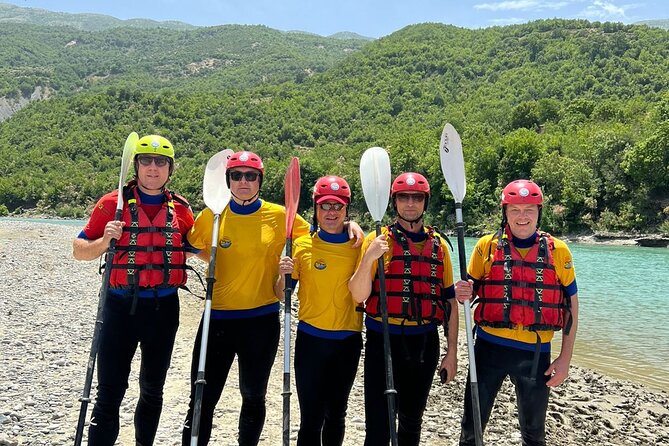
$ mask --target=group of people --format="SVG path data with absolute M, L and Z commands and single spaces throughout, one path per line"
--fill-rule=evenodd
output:
M 431 194 L 429 181 L 420 173 L 404 172 L 395 178 L 390 189 L 395 222 L 366 237 L 348 213 L 352 197 L 350 185 L 340 176 L 318 178 L 313 190 L 313 223 L 295 216 L 292 257 L 280 256 L 285 242 L 285 208 L 259 198 L 265 172 L 261 157 L 251 151 L 234 152 L 227 162 L 226 179 L 232 198 L 220 220 L 198 445 L 207 445 L 210 438 L 214 413 L 236 356 L 239 368 L 239 388 L 242 398 L 237 441 L 240 446 L 258 445 L 266 416 L 266 391 L 278 348 L 280 329 L 279 311 L 284 288 L 298 283 L 299 308 L 293 367 L 301 416 L 297 445 L 341 445 L 344 439 L 347 405 L 363 346 L 362 328 L 365 324 L 364 385 L 366 446 L 390 444 L 390 431 L 386 382 L 385 352 L 389 351 L 396 394 L 399 445 L 419 445 L 422 419 L 436 371 L 445 383 L 452 381 L 457 374 L 458 312 L 454 302 L 475 301 L 476 342 L 475 353 L 482 424 L 486 427 L 496 395 L 507 375 L 515 386 L 523 445 L 544 445 L 549 388 L 561 384 L 567 377 L 576 334 L 578 302 L 575 276 L 570 251 L 563 242 L 539 230 L 543 198 L 540 187 L 531 181 L 516 180 L 503 189 L 501 230 L 480 239 L 469 262 L 469 279 L 454 282 L 446 237 L 423 221 Z M 89 446 L 114 445 L 119 432 L 119 409 L 127 387 L 131 362 L 138 345 L 141 349 L 140 394 L 134 416 L 136 445 L 153 445 L 163 402 L 163 389 L 179 322 L 178 289 L 186 284 L 187 258 L 193 254 L 209 262 L 214 214 L 206 208 L 195 219 L 187 200 L 166 188 L 176 161 L 172 144 L 162 136 L 150 135 L 138 140 L 134 160 L 134 177 L 124 188 L 101 197 L 73 246 L 75 259 L 92 260 L 104 254 L 116 239 L 98 354 L 98 389 L 89 429 Z M 182 433 L 182 445 L 190 442 L 203 320 L 194 343 L 191 371 L 191 398 Z M 475 445 L 472 400 L 468 384 L 461 427 L 460 445 Z M 550 340 L 557 330 L 564 330 L 561 352 L 551 363 Z M 384 349 L 382 304 L 385 297 L 390 346 Z M 123 212 L 120 221 L 113 216 L 119 192 L 123 194 Z M 446 336 L 446 355 L 440 360 L 439 325 Z M 380 262 L 384 269 L 382 285 L 378 269 Z

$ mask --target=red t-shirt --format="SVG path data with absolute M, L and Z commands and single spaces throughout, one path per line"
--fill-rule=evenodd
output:
M 90 240 L 94 240 L 103 236 L 105 227 L 108 222 L 114 220 L 117 203 L 118 191 L 113 191 L 103 196 L 96 204 L 92 212 L 86 225 L 78 237 Z M 192 210 L 178 201 L 174 199 L 174 208 L 179 226 L 179 230 L 185 241 L 185 237 L 193 225 L 194 221 Z M 151 220 L 155 217 L 162 207 L 164 195 L 149 195 L 138 191 L 140 200 L 139 205 Z M 125 202 L 123 206 L 128 206 Z

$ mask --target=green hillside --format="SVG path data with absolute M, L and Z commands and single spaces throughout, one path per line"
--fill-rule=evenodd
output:
M 232 25 L 198 29 L 190 31 L 172 31 L 164 29 L 133 29 L 121 28 L 92 33 L 64 27 L 43 27 L 32 25 L 7 24 L 0 27 L 0 97 L 28 97 L 37 85 L 65 93 L 121 83 L 145 89 L 180 88 L 216 91 L 222 88 L 241 87 L 267 83 L 274 84 L 290 80 L 299 80 L 325 70 L 367 43 L 362 40 L 345 40 L 301 34 L 285 33 L 261 26 Z
M 55 12 L 36 8 L 26 8 L 0 2 L 0 24 L 26 24 L 48 26 L 65 26 L 88 31 L 98 31 L 121 27 L 132 28 L 164 28 L 174 30 L 184 30 L 197 28 L 195 26 L 180 21 L 156 21 L 148 19 L 136 19 L 122 20 L 111 16 L 99 14 L 76 14 Z
M 37 207 L 64 215 L 79 215 L 101 194 L 115 186 L 121 145 L 130 131 L 163 133 L 175 144 L 180 162 L 172 186 L 190 198 L 199 209 L 203 166 L 212 154 L 226 147 L 253 149 L 265 157 L 268 171 L 263 193 L 265 199 L 283 201 L 283 175 L 290 155 L 300 155 L 304 183 L 302 208 L 306 211 L 310 185 L 324 172 L 345 175 L 354 186 L 356 218 L 366 219 L 357 173 L 359 158 L 365 148 L 378 145 L 389 149 L 393 171 L 416 170 L 428 175 L 434 192 L 429 208 L 431 220 L 440 227 L 452 228 L 453 205 L 439 168 L 437 149 L 442 126 L 448 120 L 459 130 L 464 143 L 468 185 L 465 217 L 470 230 L 485 230 L 499 223 L 497 199 L 502 186 L 512 179 L 529 176 L 544 185 L 547 199 L 543 226 L 555 232 L 605 230 L 669 230 L 669 32 L 644 26 L 555 20 L 472 31 L 439 24 L 413 25 L 369 44 L 321 73 L 287 82 L 211 92 L 209 80 L 171 78 L 174 88 L 148 89 L 130 76 L 112 86 L 32 104 L 0 125 L 0 202 L 10 211 Z

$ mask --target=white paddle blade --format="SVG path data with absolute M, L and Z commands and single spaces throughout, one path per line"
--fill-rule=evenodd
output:
M 125 184 L 132 161 L 135 154 L 136 145 L 139 139 L 138 133 L 132 131 L 127 138 L 123 149 L 121 165 L 118 188 L 117 210 L 123 208 L 123 197 L 121 192 L 123 187 Z
M 441 136 L 440 147 L 440 160 L 442 171 L 448 186 L 456 202 L 462 203 L 466 193 L 466 186 L 465 169 L 461 139 L 458 133 L 450 123 L 446 123 Z
M 360 163 L 360 175 L 363 193 L 368 209 L 375 222 L 381 222 L 387 209 L 389 200 L 391 183 L 391 172 L 389 156 L 385 149 L 378 147 L 373 147 L 366 150 L 363 154 Z
M 230 149 L 225 149 L 215 154 L 208 160 L 205 171 L 203 182 L 203 198 L 206 205 L 214 214 L 221 214 L 231 199 L 231 193 L 226 181 L 226 171 L 228 159 L 234 152 Z

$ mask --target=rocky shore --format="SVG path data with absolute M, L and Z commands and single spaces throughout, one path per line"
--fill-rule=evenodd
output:
M 669 237 L 665 234 L 626 234 L 596 233 L 598 234 L 578 235 L 568 235 L 560 238 L 568 242 L 595 244 L 640 246 L 644 247 L 669 248 Z
M 81 228 L 72 226 L 6 221 L 0 222 L 0 445 L 70 445 L 73 441 L 94 321 L 100 277 L 97 273 L 98 262 L 75 262 L 71 256 L 71 241 Z M 567 382 L 552 392 L 547 423 L 549 445 L 669 445 L 669 393 L 651 390 L 633 382 L 611 379 L 593 370 L 574 366 Z M 180 445 L 180 431 L 188 400 L 188 373 L 193 340 L 202 309 L 202 300 L 184 292 L 181 301 L 181 322 L 165 393 L 165 405 L 156 445 Z M 443 387 L 435 378 L 424 421 L 422 445 L 456 445 L 458 437 L 467 362 L 464 332 L 461 332 L 458 375 L 455 383 Z M 485 438 L 487 445 L 520 445 L 513 391 L 508 381 L 500 393 Z M 236 445 L 235 435 L 240 404 L 236 368 L 232 372 L 217 411 L 212 445 Z M 268 394 L 268 413 L 261 445 L 281 445 L 282 416 L 282 350 L 280 346 Z M 359 446 L 364 441 L 364 418 L 361 366 L 350 400 L 345 446 Z M 118 445 L 134 445 L 132 418 L 137 395 L 137 362 L 133 367 L 129 388 L 121 410 L 121 433 Z M 299 423 L 299 408 L 293 386 L 291 425 L 294 439 Z M 199 295 L 204 295 L 198 281 L 188 284 Z

